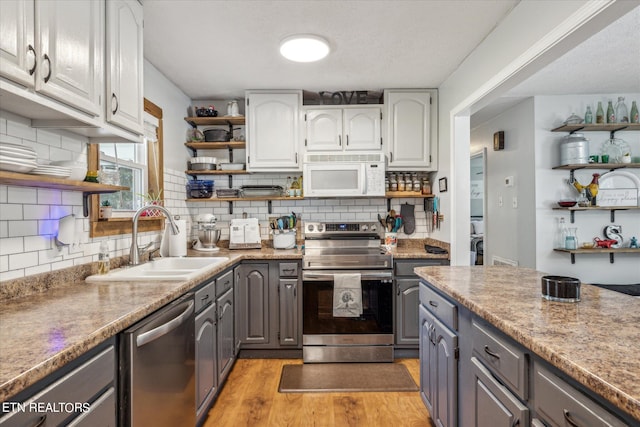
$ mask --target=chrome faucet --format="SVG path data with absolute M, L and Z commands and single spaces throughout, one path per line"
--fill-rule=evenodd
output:
M 170 223 L 172 234 L 176 235 L 180 231 L 171 213 L 164 207 L 160 205 L 146 205 L 137 210 L 132 219 L 132 241 L 130 249 L 130 258 L 129 265 L 136 265 L 140 264 L 140 258 L 141 254 L 137 244 L 138 224 L 138 219 L 143 212 L 148 210 L 155 209 L 162 211 L 168 219 Z M 145 246 L 143 250 L 149 246 Z

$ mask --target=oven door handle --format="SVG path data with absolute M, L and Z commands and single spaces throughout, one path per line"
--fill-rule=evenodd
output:
M 379 271 L 374 271 L 370 272 L 366 271 L 357 271 L 358 274 L 360 272 L 362 280 L 390 280 L 393 278 L 393 274 L 391 271 L 387 272 Z M 305 281 L 332 281 L 334 278 L 334 273 L 329 273 L 303 271 L 302 280 Z M 351 270 L 347 270 L 335 274 L 350 273 L 356 273 Z

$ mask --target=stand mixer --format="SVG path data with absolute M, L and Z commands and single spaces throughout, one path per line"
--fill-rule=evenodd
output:
M 215 252 L 220 250 L 216 245 L 220 237 L 220 230 L 216 228 L 216 217 L 212 214 L 201 214 L 196 217 L 195 221 L 198 234 L 198 238 L 193 241 L 193 249 L 196 250 L 206 252 Z

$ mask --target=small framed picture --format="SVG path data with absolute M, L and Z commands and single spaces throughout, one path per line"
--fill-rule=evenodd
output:
M 446 192 L 447 190 L 447 178 L 445 177 L 439 179 L 439 192 Z

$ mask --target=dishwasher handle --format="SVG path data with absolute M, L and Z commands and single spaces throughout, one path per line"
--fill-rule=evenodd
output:
M 194 302 L 190 301 L 186 309 L 182 313 L 171 320 L 147 332 L 140 334 L 136 339 L 136 343 L 137 347 L 141 347 L 165 335 L 184 323 L 186 319 L 190 316 L 194 308 Z

